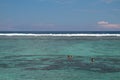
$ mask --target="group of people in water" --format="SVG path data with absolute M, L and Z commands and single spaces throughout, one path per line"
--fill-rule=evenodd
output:
M 68 60 L 72 60 L 73 56 L 71 55 L 67 55 Z M 95 58 L 91 58 L 91 59 L 92 64 L 95 60 Z

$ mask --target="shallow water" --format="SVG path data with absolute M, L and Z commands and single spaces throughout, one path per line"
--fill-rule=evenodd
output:
M 52 36 L 54 37 L 46 36 L 39 36 L 35 37 L 31 36 L 27 37 L 7 36 L 0 36 L 0 80 L 51 80 L 118 80 L 120 79 L 119 74 L 120 76 L 120 37 L 79 37 L 81 36 L 75 37 L 69 37 L 61 36 L 63 37 L 57 36 L 58 37 Z M 72 59 L 68 59 L 66 55 L 72 55 Z M 94 58 L 94 62 L 91 62 L 91 58 Z

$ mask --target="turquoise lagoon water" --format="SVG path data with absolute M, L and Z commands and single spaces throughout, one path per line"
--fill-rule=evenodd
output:
M 92 36 L 94 37 L 86 36 L 36 36 L 26 36 L 28 37 L 22 36 L 0 36 L 0 80 L 119 80 L 120 78 L 120 37 L 99 37 Z M 67 59 L 67 55 L 71 55 L 73 56 L 71 60 Z M 95 60 L 92 64 L 91 59 L 92 58 L 96 59 Z

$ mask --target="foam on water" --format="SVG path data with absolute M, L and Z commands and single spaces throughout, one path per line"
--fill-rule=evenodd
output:
M 26 33 L 28 34 L 24 33 L 1 33 L 0 36 L 120 36 L 120 34 L 78 34 L 80 33 L 76 34 L 38 34 Z

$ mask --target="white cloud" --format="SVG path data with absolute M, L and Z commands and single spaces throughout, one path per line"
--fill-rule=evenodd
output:
M 112 24 L 106 21 L 101 21 L 97 22 L 98 25 L 106 28 L 120 28 L 120 24 Z
M 98 25 L 104 25 L 109 23 L 105 21 L 100 21 L 96 23 L 100 24 Z

